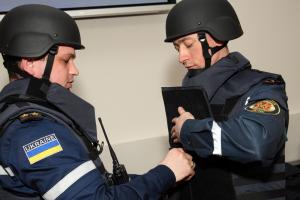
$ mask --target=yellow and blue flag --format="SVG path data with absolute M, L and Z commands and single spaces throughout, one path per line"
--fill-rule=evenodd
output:
M 59 152 L 63 150 L 55 134 L 54 133 L 49 135 L 48 135 L 23 146 L 23 148 L 30 163 L 31 164 L 33 164 L 41 160 Z

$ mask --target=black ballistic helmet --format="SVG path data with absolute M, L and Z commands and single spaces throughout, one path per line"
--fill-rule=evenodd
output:
M 237 16 L 233 8 L 230 3 L 226 0 L 183 0 L 172 8 L 167 17 L 166 24 L 166 37 L 165 42 L 172 42 L 177 39 L 186 35 L 198 32 L 208 32 L 211 36 L 220 41 L 228 41 L 240 37 L 243 33 L 242 29 Z
M 2 20 L 0 24 L 0 53 L 7 55 L 16 57 L 35 58 L 39 57 L 47 53 L 53 46 L 62 45 L 70 46 L 76 49 L 83 49 L 84 47 L 81 43 L 80 33 L 77 25 L 73 18 L 64 12 L 58 9 L 49 6 L 36 4 L 30 4 L 16 7 L 7 13 Z

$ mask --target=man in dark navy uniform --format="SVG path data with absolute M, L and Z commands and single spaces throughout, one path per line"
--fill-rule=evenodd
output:
M 0 51 L 9 74 L 10 83 L 4 87 L 0 94 L 0 177 L 1 191 L 0 198 L 11 199 L 30 199 L 65 200 L 86 199 L 90 200 L 111 199 L 159 199 L 163 193 L 177 182 L 183 180 L 189 180 L 194 174 L 192 157 L 181 149 L 170 150 L 162 161 L 155 167 L 143 175 L 133 177 L 128 181 L 119 182 L 117 178 L 106 171 L 99 157 L 100 150 L 97 138 L 94 108 L 88 103 L 71 92 L 74 77 L 78 75 L 78 70 L 74 64 L 75 50 L 85 48 L 81 43 L 79 30 L 74 20 L 64 12 L 52 7 L 41 5 L 24 5 L 13 9 L 5 15 L 0 24 Z
M 280 75 L 260 71 L 252 69 L 250 62 L 240 52 L 230 52 L 227 43 L 231 40 L 240 37 L 243 33 L 239 20 L 233 8 L 227 0 L 183 0 L 173 7 L 167 16 L 166 25 L 166 37 L 165 42 L 172 42 L 178 53 L 178 61 L 188 70 L 181 85 L 187 87 L 194 86 L 201 86 L 206 92 L 212 112 L 212 116 L 201 120 L 193 118 L 192 110 L 186 110 L 182 107 L 178 107 L 178 117 L 173 119 L 174 125 L 171 132 L 172 141 L 181 144 L 184 149 L 195 154 L 194 159 L 197 159 L 196 166 L 196 176 L 192 180 L 191 187 L 188 193 L 192 194 L 191 199 L 204 199 L 215 200 L 251 199 L 255 200 L 268 199 L 285 199 L 285 178 L 284 149 L 288 125 L 288 107 L 284 81 Z

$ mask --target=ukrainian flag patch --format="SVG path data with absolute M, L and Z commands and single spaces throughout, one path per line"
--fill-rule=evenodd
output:
M 31 165 L 41 160 L 57 153 L 63 151 L 63 150 L 55 134 L 50 134 L 50 135 L 43 137 L 30 143 L 23 146 L 23 148 L 28 159 Z

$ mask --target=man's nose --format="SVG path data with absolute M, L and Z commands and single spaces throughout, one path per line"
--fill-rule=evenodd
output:
M 75 61 L 72 61 L 72 65 L 70 69 L 70 74 L 77 76 L 79 75 L 79 71 L 74 62 Z
M 178 59 L 181 64 L 185 64 L 184 63 L 189 57 L 189 55 L 186 49 L 181 47 L 180 49 L 179 47 L 179 52 Z

